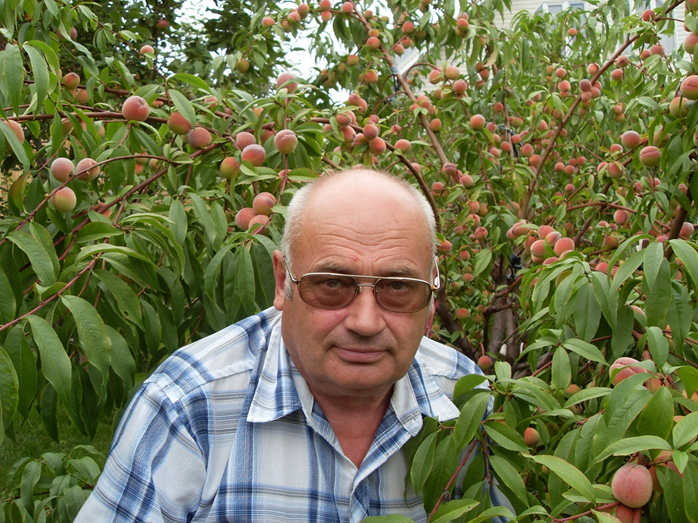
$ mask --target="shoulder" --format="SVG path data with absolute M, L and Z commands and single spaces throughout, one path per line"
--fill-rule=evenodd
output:
M 162 363 L 144 383 L 145 387 L 158 389 L 171 403 L 176 404 L 183 398 L 203 388 L 213 386 L 234 389 L 247 387 L 250 373 L 260 352 L 266 348 L 271 331 L 280 319 L 280 312 L 272 307 L 197 341 L 176 351 Z
M 423 337 L 415 358 L 416 361 L 425 371 L 436 379 L 442 389 L 450 395 L 457 380 L 465 375 L 474 374 L 483 374 L 481 370 L 470 358 L 452 348 L 425 337 Z

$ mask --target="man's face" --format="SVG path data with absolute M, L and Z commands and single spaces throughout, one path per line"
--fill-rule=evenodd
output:
M 383 310 L 377 303 L 370 287 L 364 288 L 350 305 L 341 310 L 327 310 L 312 308 L 300 299 L 296 285 L 292 284 L 292 300 L 285 299 L 284 285 L 287 277 L 281 253 L 275 253 L 276 298 L 274 303 L 276 308 L 282 310 L 282 333 L 285 344 L 296 366 L 309 384 L 314 394 L 367 397 L 387 393 L 395 382 L 405 375 L 411 364 L 432 311 L 429 306 L 415 313 L 397 313 Z M 413 198 L 392 186 L 388 186 L 381 192 L 376 186 L 358 189 L 340 181 L 324 187 L 313 196 L 304 213 L 301 232 L 294 244 L 291 270 L 296 279 L 309 272 L 328 272 L 376 276 L 402 276 L 434 281 L 430 272 L 433 260 L 426 226 Z M 375 280 L 358 280 L 369 284 Z

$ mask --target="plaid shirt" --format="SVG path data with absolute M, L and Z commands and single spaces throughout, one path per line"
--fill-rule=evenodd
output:
M 395 384 L 391 402 L 368 453 L 358 469 L 344 454 L 332 429 L 289 356 L 281 338 L 281 313 L 272 307 L 176 352 L 144 382 L 120 421 L 107 462 L 98 483 L 76 519 L 77 523 L 110 521 L 167 522 L 212 521 L 259 522 L 281 521 L 316 522 L 359 522 L 366 516 L 399 513 L 421 522 L 426 519 L 420 496 L 404 491 L 407 469 L 402 446 L 421 429 L 423 415 L 445 420 L 458 417 L 459 411 L 448 398 L 459 376 L 480 372 L 471 360 L 449 348 L 425 338 L 406 376 Z

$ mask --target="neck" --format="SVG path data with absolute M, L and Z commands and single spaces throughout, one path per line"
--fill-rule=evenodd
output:
M 346 457 L 350 459 L 358 468 L 365 457 L 373 441 L 376 432 L 389 406 L 393 388 L 378 396 L 363 397 L 347 396 L 334 396 L 319 394 L 310 389 L 335 433 Z

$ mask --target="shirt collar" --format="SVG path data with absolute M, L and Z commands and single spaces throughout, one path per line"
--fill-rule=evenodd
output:
M 295 367 L 282 340 L 280 314 L 273 325 L 266 350 L 261 350 L 258 357 L 262 359 L 255 368 L 256 380 L 254 375 L 249 383 L 256 385 L 247 418 L 248 422 L 257 423 L 270 422 L 285 416 L 299 409 L 303 409 L 307 419 L 312 419 L 314 399 L 305 381 Z M 391 400 L 391 407 L 401 425 L 410 433 L 415 434 L 420 430 L 423 416 L 435 417 L 442 421 L 458 417 L 459 410 L 441 389 L 420 358 L 418 353 L 405 376 L 396 383 Z

